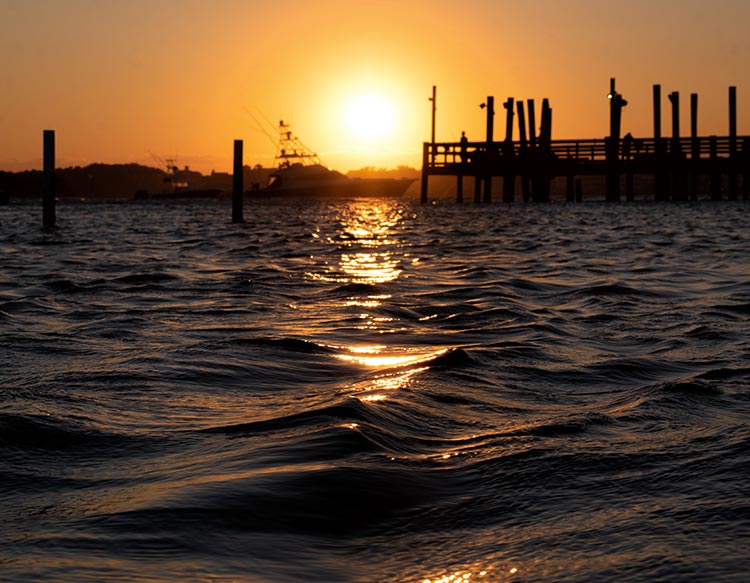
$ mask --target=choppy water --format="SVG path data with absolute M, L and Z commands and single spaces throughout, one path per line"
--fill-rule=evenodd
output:
M 43 233 L 39 209 L 27 206 L 0 207 L 0 581 L 326 581 L 744 581 L 750 569 L 750 341 L 750 207 L 741 203 L 681 205 L 420 206 L 410 201 L 366 201 L 251 204 L 245 225 L 232 225 L 222 204 L 64 205 L 58 208 L 59 230 Z

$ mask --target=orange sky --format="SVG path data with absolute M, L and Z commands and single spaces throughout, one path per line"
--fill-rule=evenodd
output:
M 485 117 L 478 105 L 489 95 L 497 97 L 496 137 L 504 131 L 501 102 L 507 97 L 550 99 L 554 113 L 553 138 L 602 137 L 608 132 L 607 92 L 612 75 L 629 103 L 623 118 L 623 132 L 652 135 L 651 91 L 653 83 L 662 83 L 663 132 L 671 131 L 667 92 L 681 91 L 683 134 L 689 129 L 689 93 L 700 93 L 699 131 L 703 134 L 727 134 L 727 86 L 738 86 L 739 134 L 750 133 L 750 3 L 746 0 L 452 0 L 0 0 L 0 70 L 4 84 L 0 97 L 0 169 L 16 170 L 41 166 L 42 129 L 56 129 L 58 166 L 124 162 L 155 164 L 150 152 L 202 171 L 230 171 L 233 139 L 245 139 L 245 163 L 271 165 L 275 148 L 252 118 L 289 121 L 294 131 L 331 166 L 343 171 L 368 165 L 392 167 L 401 164 L 420 166 L 421 143 L 430 137 L 430 88 L 438 86 L 437 140 L 454 141 L 464 129 L 470 139 L 483 140 Z M 387 109 L 387 116 L 378 112 L 352 114 L 352 103 L 367 95 Z M 369 118 L 364 135 L 356 116 Z

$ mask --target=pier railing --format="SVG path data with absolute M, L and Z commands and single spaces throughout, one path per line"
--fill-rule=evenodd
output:
M 462 166 L 468 171 L 464 174 L 472 174 L 471 167 L 477 163 L 500 162 L 542 155 L 548 158 L 582 164 L 594 162 L 611 162 L 610 145 L 608 139 L 579 139 L 575 140 L 553 140 L 546 146 L 519 141 L 507 142 L 452 142 L 426 143 L 426 161 L 429 169 L 438 174 L 442 170 L 449 170 L 452 175 Z M 694 138 L 623 138 L 617 144 L 617 160 L 623 161 L 636 160 L 653 160 L 678 157 L 699 158 L 725 158 L 750 155 L 750 137 L 711 136 Z

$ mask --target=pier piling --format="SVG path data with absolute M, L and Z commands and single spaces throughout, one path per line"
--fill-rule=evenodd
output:
M 521 177 L 521 184 L 522 194 L 524 202 L 528 202 L 530 197 L 530 189 L 528 173 L 525 169 L 527 165 L 528 151 L 527 133 L 525 111 L 523 100 L 518 100 L 517 105 L 519 133 L 519 156 L 521 160 L 521 166 L 522 170 Z
M 712 200 L 720 200 L 725 187 L 734 201 L 742 190 L 742 198 L 750 199 L 750 136 L 737 136 L 736 88 L 731 87 L 729 95 L 729 136 L 698 136 L 698 94 L 690 95 L 690 137 L 680 136 L 680 113 L 679 94 L 676 90 L 668 95 L 671 104 L 672 126 L 671 136 L 663 136 L 661 125 L 661 85 L 653 85 L 654 136 L 636 138 L 629 132 L 621 137 L 622 109 L 628 102 L 617 92 L 614 77 L 610 81 L 610 133 L 603 139 L 552 139 L 552 110 L 548 99 L 542 99 L 540 126 L 536 128 L 534 100 L 521 101 L 510 97 L 503 103 L 506 113 L 505 137 L 501 142 L 494 139 L 494 98 L 490 95 L 481 107 L 486 109 L 486 135 L 483 141 L 469 142 L 463 133 L 459 142 L 424 144 L 421 201 L 427 201 L 427 182 L 430 175 L 457 176 L 456 201 L 463 201 L 465 175 L 473 179 L 475 203 L 491 202 L 493 186 L 499 186 L 498 178 L 502 179 L 502 201 L 514 203 L 518 181 L 523 189 L 524 201 L 546 202 L 550 200 L 553 178 L 557 191 L 562 185 L 566 201 L 582 200 L 583 181 L 588 177 L 604 178 L 604 193 L 597 189 L 596 195 L 605 194 L 606 201 L 619 201 L 624 182 L 627 201 L 634 201 L 644 184 L 643 177 L 653 176 L 653 194 L 656 201 L 698 200 L 707 182 Z M 513 139 L 515 115 L 518 115 L 519 140 Z M 585 188 L 601 188 L 593 183 Z
M 233 176 L 232 211 L 232 222 L 236 223 L 240 223 L 244 222 L 243 211 L 243 199 L 244 195 L 243 180 L 243 140 L 234 140 L 234 153 Z
M 509 203 L 513 203 L 515 199 L 515 175 L 513 171 L 514 163 L 515 148 L 513 138 L 514 103 L 515 101 L 513 97 L 509 97 L 504 104 L 506 111 L 506 129 L 505 140 L 503 146 L 503 159 L 506 170 L 503 176 L 503 202 Z
M 485 168 L 483 202 L 490 203 L 492 198 L 492 176 L 489 172 L 490 161 L 495 155 L 494 146 L 494 96 L 488 96 L 486 103 L 481 105 L 486 107 L 487 111 L 486 132 L 486 143 L 483 164 Z
M 691 201 L 697 201 L 698 197 L 698 173 L 697 168 L 700 157 L 700 146 L 698 136 L 697 124 L 698 116 L 698 95 L 692 92 L 691 97 L 691 147 L 692 171 L 690 174 L 690 191 L 689 193 Z
M 736 87 L 732 86 L 729 89 L 729 160 L 728 183 L 728 196 L 729 200 L 737 200 L 738 189 L 737 174 L 737 117 L 736 102 L 737 96 Z
M 687 188 L 684 170 L 680 128 L 680 107 L 679 92 L 674 91 L 668 95 L 672 106 L 672 138 L 670 147 L 671 187 L 671 197 L 673 201 L 681 201 L 686 199 L 686 192 Z
M 43 130 L 43 224 L 44 228 L 53 228 L 56 223 L 56 195 L 55 172 L 55 130 Z
M 655 200 L 660 201 L 668 200 L 668 175 L 664 170 L 665 146 L 662 136 L 661 129 L 661 86 L 656 83 L 653 87 L 654 138 L 654 154 L 655 166 L 654 179 L 654 191 Z

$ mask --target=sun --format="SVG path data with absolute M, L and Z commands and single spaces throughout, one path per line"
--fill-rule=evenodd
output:
M 346 127 L 352 136 L 368 142 L 380 140 L 390 135 L 394 129 L 395 121 L 395 111 L 393 105 L 386 97 L 375 94 L 363 94 L 353 98 L 344 109 L 344 119 Z

